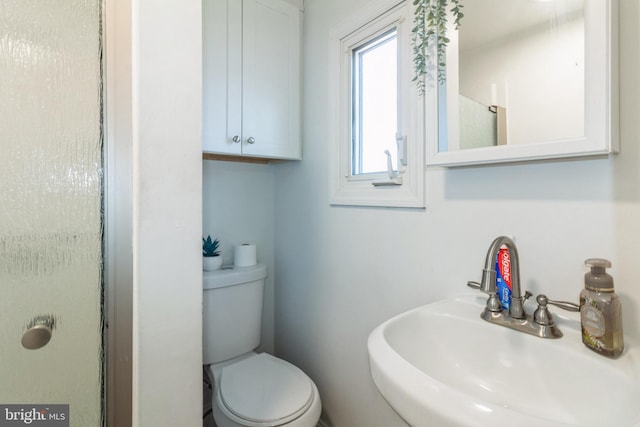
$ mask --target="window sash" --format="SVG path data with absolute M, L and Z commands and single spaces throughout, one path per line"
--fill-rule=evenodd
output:
M 375 113 L 375 108 L 381 109 L 380 105 L 375 107 L 370 103 L 365 105 L 365 96 L 371 98 L 371 89 L 364 86 L 366 81 L 371 79 L 365 79 L 365 72 L 371 72 L 370 67 L 365 70 L 365 58 L 379 48 L 388 47 L 390 43 L 394 43 L 395 59 L 395 86 L 389 94 L 396 99 L 391 100 L 388 95 L 385 104 L 392 103 L 394 112 L 394 128 L 388 136 L 390 141 L 394 141 L 395 136 L 398 132 L 398 126 L 400 122 L 400 107 L 398 86 L 399 68 L 398 30 L 395 25 L 391 28 L 386 28 L 367 40 L 355 46 L 351 50 L 351 159 L 350 176 L 377 175 L 386 171 L 386 158 L 382 149 L 374 155 L 380 155 L 378 162 L 372 163 L 370 153 L 374 148 L 368 143 L 371 132 L 367 132 L 365 126 Z M 397 150 L 392 142 L 382 148 L 388 148 L 396 162 Z M 378 92 L 383 93 L 385 89 L 389 91 L 388 87 Z M 375 169 L 377 164 L 380 169 Z

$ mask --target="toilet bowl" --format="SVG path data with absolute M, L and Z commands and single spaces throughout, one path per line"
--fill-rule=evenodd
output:
M 321 411 L 321 400 L 316 386 L 304 372 L 292 364 L 266 353 L 254 353 L 260 342 L 263 291 L 267 268 L 263 265 L 251 266 L 203 273 L 203 357 L 212 387 L 212 413 L 217 427 L 316 427 Z
M 320 416 L 321 406 L 318 390 L 313 382 L 300 369 L 285 361 L 265 353 L 253 353 L 228 363 L 209 366 L 209 374 L 212 379 L 213 391 L 212 410 L 214 418 L 218 427 L 315 427 Z

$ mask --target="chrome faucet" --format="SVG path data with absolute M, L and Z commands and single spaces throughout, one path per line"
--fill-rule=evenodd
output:
M 487 252 L 481 283 L 470 281 L 466 285 L 489 294 L 485 308 L 481 315 L 483 320 L 523 332 L 545 338 L 562 338 L 562 333 L 557 327 L 546 305 L 551 304 L 570 311 L 579 311 L 579 306 L 573 303 L 549 300 L 544 294 L 537 297 L 538 307 L 533 316 L 527 315 L 524 309 L 524 303 L 532 294 L 527 291 L 523 296 L 521 290 L 518 252 L 514 241 L 506 236 L 499 236 L 492 242 Z M 512 292 L 508 312 L 504 310 L 497 293 L 496 281 L 497 273 L 495 269 L 497 255 L 503 244 L 509 251 L 511 266 L 511 274 Z
M 514 241 L 510 238 L 506 236 L 500 236 L 493 241 L 487 252 L 480 289 L 488 293 L 492 296 L 496 294 L 496 278 L 497 274 L 495 268 L 496 258 L 501 247 L 506 246 L 509 252 L 511 263 L 511 271 L 512 293 L 509 308 L 509 315 L 515 319 L 522 319 L 526 318 L 524 310 L 524 301 L 532 295 L 528 292 L 523 296 L 521 293 L 518 252 Z M 502 307 L 496 310 L 496 303 L 500 301 L 496 295 L 495 300 L 491 302 L 492 311 L 501 311 Z

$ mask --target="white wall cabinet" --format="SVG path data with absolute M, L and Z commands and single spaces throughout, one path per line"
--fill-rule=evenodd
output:
M 204 0 L 203 7 L 203 137 L 202 147 L 204 153 L 279 159 L 301 159 L 300 92 L 301 73 L 300 64 L 302 11 L 298 6 L 281 0 Z

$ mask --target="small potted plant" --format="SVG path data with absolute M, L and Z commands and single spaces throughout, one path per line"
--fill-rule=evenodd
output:
M 220 244 L 218 239 L 212 240 L 210 235 L 205 239 L 203 236 L 203 271 L 211 271 L 220 269 L 222 263 L 222 259 L 219 248 Z

